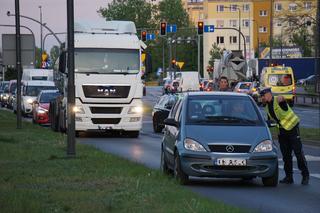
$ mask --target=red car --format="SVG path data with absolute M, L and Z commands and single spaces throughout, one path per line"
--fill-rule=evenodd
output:
M 33 102 L 32 111 L 33 119 L 32 117 L 33 123 L 43 124 L 47 124 L 50 123 L 49 116 L 48 112 L 49 112 L 50 101 L 60 95 L 59 91 L 57 90 L 42 90 L 39 94 L 36 100 L 36 101 Z

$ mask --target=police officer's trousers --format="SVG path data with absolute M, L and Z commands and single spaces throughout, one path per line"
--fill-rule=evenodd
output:
M 284 169 L 287 177 L 292 177 L 293 173 L 293 168 L 292 151 L 293 151 L 297 159 L 297 161 L 298 167 L 301 172 L 302 176 L 309 176 L 309 171 L 307 166 L 307 162 L 302 148 L 302 144 L 300 139 L 299 124 L 298 123 L 292 130 L 288 131 L 284 129 L 280 128 L 280 132 L 278 136 L 279 140 L 280 147 L 283 158 L 284 164 Z

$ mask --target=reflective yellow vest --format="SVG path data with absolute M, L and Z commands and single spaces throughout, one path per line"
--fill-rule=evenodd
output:
M 280 124 L 285 130 L 289 130 L 288 131 L 292 129 L 298 124 L 300 120 L 298 116 L 294 113 L 292 109 L 288 106 L 288 110 L 287 111 L 283 111 L 275 97 L 273 104 L 274 112 Z M 266 105 L 266 109 L 267 113 L 271 119 L 273 119 L 269 111 L 268 106 L 269 105 Z

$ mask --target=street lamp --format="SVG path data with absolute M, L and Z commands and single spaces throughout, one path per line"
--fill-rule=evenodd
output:
M 38 6 L 40 10 L 40 47 L 41 45 L 40 54 L 41 57 L 43 50 L 42 42 L 43 36 L 43 30 L 42 15 L 42 6 Z
M 252 22 L 255 23 L 257 31 L 257 48 L 258 52 L 257 50 L 258 54 L 258 59 L 259 57 L 259 47 L 260 49 L 259 44 L 259 29 L 257 20 L 253 19 L 252 18 Z
M 224 8 L 233 9 L 237 9 L 239 13 L 239 19 L 238 17 L 239 23 L 239 33 L 238 37 L 239 43 L 239 50 L 241 50 L 241 41 L 240 37 L 241 27 L 241 11 L 238 5 L 233 5 L 236 7 L 232 7 L 224 6 Z

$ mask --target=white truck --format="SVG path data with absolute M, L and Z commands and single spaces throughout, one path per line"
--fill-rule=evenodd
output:
M 47 69 L 23 69 L 22 79 L 23 81 L 38 80 L 42 80 L 53 81 L 53 70 Z
M 108 21 L 102 26 L 87 26 L 76 24 L 74 37 L 75 45 L 75 99 L 76 105 L 75 110 L 75 124 L 76 136 L 81 132 L 90 131 L 119 131 L 130 137 L 138 137 L 142 126 L 142 119 L 143 105 L 141 99 L 143 95 L 143 84 L 141 78 L 142 75 L 141 48 L 144 44 L 137 38 L 135 26 L 133 22 L 125 21 Z M 54 79 L 62 95 L 53 102 L 51 102 L 50 109 L 50 117 L 52 128 L 57 131 L 65 131 L 67 127 L 67 73 L 65 52 L 62 52 L 54 67 Z
M 199 74 L 197 71 L 183 71 L 177 79 L 179 82 L 179 86 L 178 91 L 184 92 L 185 91 L 196 91 L 200 90 L 199 81 L 200 81 Z

